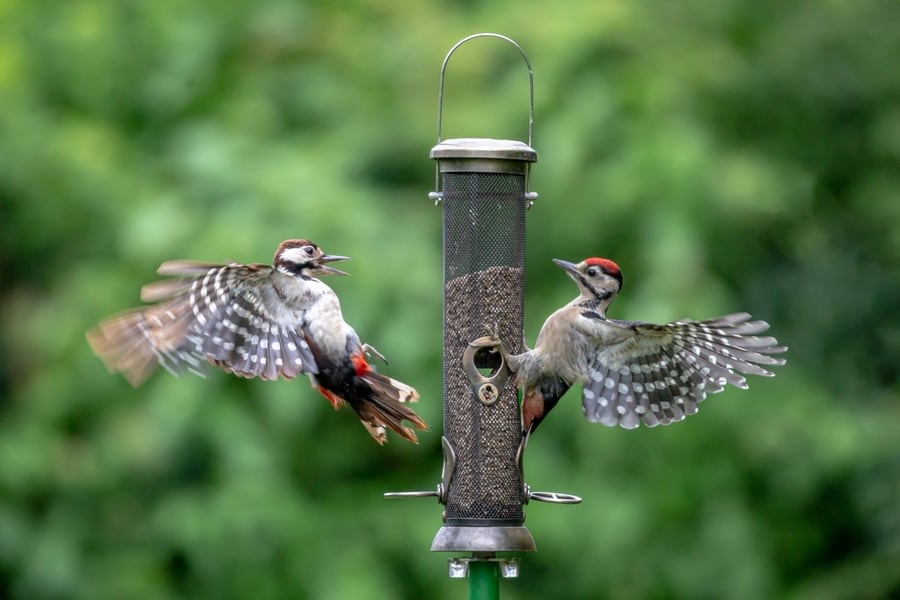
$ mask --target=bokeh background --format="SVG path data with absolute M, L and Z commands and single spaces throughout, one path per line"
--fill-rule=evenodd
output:
M 467 585 L 447 578 L 446 555 L 428 552 L 441 518 L 437 502 L 383 500 L 387 490 L 432 489 L 440 477 L 441 212 L 431 204 L 438 68 L 449 46 L 471 32 L 496 30 L 521 42 L 534 63 L 538 202 L 529 213 L 525 335 L 532 341 L 544 317 L 575 294 L 551 258 L 613 257 L 625 272 L 625 288 L 611 315 L 658 322 L 744 310 L 769 321 L 791 353 L 777 377 L 711 397 L 697 416 L 670 428 L 614 431 L 582 420 L 577 391 L 569 394 L 530 443 L 526 474 L 533 487 L 583 495 L 582 506 L 528 505 L 528 524 L 540 550 L 523 558 L 520 578 L 501 583 L 505 598 L 887 598 L 900 596 L 900 411 L 897 361 L 900 355 L 900 5 L 893 1 L 801 0 L 486 2 L 220 0 L 89 1 L 1 0 L 0 22 L 0 596 L 19 599 L 236 598 L 462 598 Z M 391 360 L 389 372 L 421 390 L 419 409 L 431 426 L 417 447 L 397 439 L 377 448 L 350 411 L 335 413 L 304 381 L 262 383 L 214 374 L 206 379 L 158 374 L 137 391 L 104 370 L 82 333 L 102 317 L 135 304 L 159 262 L 173 258 L 267 262 L 280 239 L 300 236 L 314 239 L 330 252 L 350 255 L 352 277 L 329 280 L 342 298 L 347 319 Z M 448 68 L 444 135 L 524 138 L 527 124 L 527 76 L 517 52 L 497 41 L 484 39 L 461 48 Z

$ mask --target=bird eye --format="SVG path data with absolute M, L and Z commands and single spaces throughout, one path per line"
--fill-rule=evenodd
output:
M 596 276 L 599 272 L 598 268 L 592 266 L 587 269 L 587 272 L 588 276 L 592 277 Z
M 304 252 L 309 256 L 310 256 L 314 255 L 315 247 L 311 245 L 307 245 L 303 247 Z

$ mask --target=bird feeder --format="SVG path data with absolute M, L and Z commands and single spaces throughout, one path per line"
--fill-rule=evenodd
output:
M 471 552 L 471 558 L 450 559 L 450 577 L 482 574 L 515 577 L 519 569 L 515 559 L 497 559 L 497 552 L 520 552 L 536 550 L 534 539 L 524 524 L 524 505 L 531 499 L 566 503 L 581 502 L 577 497 L 562 494 L 531 492 L 525 483 L 522 468 L 522 438 L 519 402 L 515 382 L 500 352 L 471 343 L 483 336 L 496 335 L 511 353 L 522 352 L 525 237 L 525 216 L 536 195 L 528 189 L 530 169 L 538 154 L 532 147 L 533 119 L 533 70 L 526 54 L 514 40 L 496 33 L 480 33 L 462 39 L 449 50 L 441 66 L 438 105 L 437 143 L 429 153 L 436 162 L 436 190 L 429 195 L 442 210 L 444 307 L 443 314 L 443 474 L 436 491 L 393 493 L 388 496 L 436 496 L 444 506 L 443 524 L 433 540 L 432 551 Z M 442 139 L 444 79 L 448 62 L 459 47 L 475 38 L 496 38 L 511 44 L 521 54 L 529 74 L 529 116 L 527 141 L 486 138 Z

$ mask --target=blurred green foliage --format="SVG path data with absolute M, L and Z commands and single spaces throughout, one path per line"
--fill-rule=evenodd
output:
M 514 37 L 529 52 L 536 72 L 536 164 L 531 185 L 541 196 L 529 215 L 526 335 L 531 341 L 546 315 L 575 292 L 549 259 L 605 255 L 620 262 L 627 282 L 613 316 L 658 321 L 746 310 L 771 322 L 775 334 L 791 347 L 788 363 L 774 380 L 754 380 L 750 392 L 729 391 L 708 400 L 700 415 L 671 428 L 627 432 L 590 425 L 581 418 L 577 393 L 572 391 L 530 444 L 527 469 L 532 486 L 581 494 L 580 507 L 529 505 L 526 514 L 540 551 L 523 558 L 521 578 L 502 582 L 504 598 L 883 598 L 900 596 L 900 412 L 897 362 L 900 357 L 900 4 L 885 0 L 720 1 L 400 2 L 1 0 L 0 22 L 0 596 L 11 598 L 461 598 L 466 585 L 446 577 L 445 556 L 428 552 L 441 518 L 437 503 L 384 501 L 383 490 L 431 489 L 440 476 L 441 214 L 430 203 L 438 67 L 449 46 L 469 33 L 491 29 Z M 86 345 L 82 332 L 105 315 L 138 303 L 137 292 L 165 259 L 267 261 L 280 239 L 307 236 L 331 252 L 350 255 L 353 278 L 330 281 L 342 297 L 349 322 L 391 359 L 390 373 L 421 389 L 420 411 L 432 427 L 418 447 L 396 440 L 378 449 L 348 410 L 337 414 L 301 380 L 279 383 L 158 375 L 138 391 L 105 371 Z M 523 138 L 527 121 L 527 77 L 517 54 L 496 42 L 480 41 L 458 51 L 448 71 L 444 135 Z

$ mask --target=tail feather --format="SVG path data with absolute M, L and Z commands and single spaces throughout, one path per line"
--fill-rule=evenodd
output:
M 403 421 L 408 421 L 420 430 L 428 430 L 427 424 L 412 410 L 403 404 L 416 401 L 419 396 L 415 389 L 399 381 L 373 371 L 369 371 L 360 377 L 369 385 L 371 392 L 365 400 L 358 402 L 349 402 L 372 437 L 381 445 L 386 442 L 385 426 L 409 441 L 417 444 L 417 437 L 412 429 L 403 425 Z

